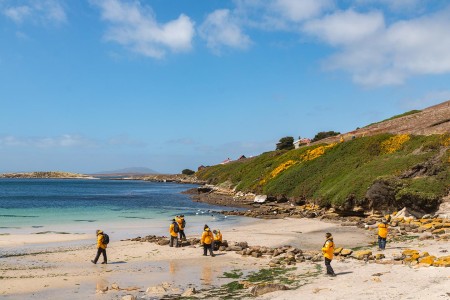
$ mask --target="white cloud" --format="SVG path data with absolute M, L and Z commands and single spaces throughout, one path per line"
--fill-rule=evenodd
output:
M 4 15 L 8 17 L 17 23 L 22 23 L 26 17 L 30 16 L 32 13 L 32 9 L 28 6 L 19 6 L 15 7 L 10 7 L 3 10 Z
M 106 40 L 115 42 L 128 48 L 137 53 L 154 58 L 161 58 L 165 56 L 168 49 L 174 52 L 191 50 L 192 46 L 192 40 L 195 34 L 194 23 L 188 16 L 182 14 L 176 19 L 163 24 L 158 24 L 150 7 L 141 5 L 139 1 L 133 2 L 128 2 L 117 0 L 91 0 L 91 3 L 99 7 L 101 11 L 102 19 L 112 24 L 105 35 Z
M 247 35 L 243 33 L 236 18 L 235 19 L 228 9 L 222 9 L 221 10 L 217 10 L 207 16 L 205 20 L 199 29 L 200 36 L 207 41 L 207 46 L 217 53 L 220 53 L 220 49 L 224 46 L 232 48 L 245 49 L 251 45 L 251 40 Z
M 57 137 L 24 137 L 4 136 L 0 136 L 0 147 L 25 147 L 48 148 L 52 148 L 85 147 L 90 147 L 95 146 L 98 144 L 94 141 L 78 135 L 65 134 Z
M 363 14 L 358 13 L 352 10 L 342 11 L 344 12 L 339 11 L 333 14 L 307 22 L 303 28 L 305 32 L 318 36 L 326 42 L 332 45 L 346 45 L 360 42 L 369 38 L 384 28 L 384 16 L 379 12 L 374 12 Z
M 36 24 L 60 24 L 67 21 L 66 13 L 63 4 L 58 0 L 24 0 L 22 5 L 14 5 L 13 1 L 6 0 L 0 3 L 0 8 L 5 16 L 9 18 L 17 24 L 21 24 L 25 22 L 30 22 Z
M 289 20 L 297 22 L 309 19 L 315 17 L 319 15 L 324 11 L 334 6 L 332 0 L 304 0 L 300 1 L 296 0 L 276 0 L 272 2 L 271 8 L 282 16 L 288 18 Z
M 247 26 L 271 31 L 275 30 L 298 31 L 298 23 L 320 15 L 324 12 L 334 7 L 334 0 L 245 0 L 234 0 L 236 7 L 234 14 L 240 17 L 240 21 Z
M 450 72 L 450 54 L 448 50 L 450 46 L 450 10 L 423 17 L 395 22 L 389 25 L 385 25 L 381 14 L 377 12 L 362 14 L 351 11 L 341 12 L 340 11 L 325 17 L 307 22 L 304 27 L 305 32 L 313 35 L 327 43 L 337 48 L 339 52 L 328 59 L 326 63 L 328 68 L 339 69 L 349 72 L 352 76 L 353 80 L 359 84 L 370 86 L 401 84 L 409 77 L 417 75 L 442 74 Z
M 356 4 L 364 6 L 376 4 L 374 5 L 381 5 L 386 6 L 390 9 L 394 11 L 405 11 L 403 10 L 412 11 L 413 9 L 417 9 L 421 5 L 427 4 L 418 0 L 355 0 Z

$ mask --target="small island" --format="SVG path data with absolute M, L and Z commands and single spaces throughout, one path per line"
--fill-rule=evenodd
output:
M 34 172 L 12 173 L 6 173 L 0 174 L 0 178 L 15 178 L 32 179 L 30 178 L 39 179 L 95 179 L 94 177 L 87 175 L 76 173 L 65 172 L 55 171 L 46 171 L 44 172 L 40 171 L 38 172 Z

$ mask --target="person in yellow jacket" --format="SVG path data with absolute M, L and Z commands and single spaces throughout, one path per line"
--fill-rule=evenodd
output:
M 365 225 L 365 228 L 378 228 L 378 242 L 379 250 L 385 250 L 386 245 L 386 241 L 388 233 L 388 227 L 389 229 L 388 222 L 390 218 L 383 219 L 381 223 L 376 224 L 372 225 Z
M 103 255 L 103 260 L 102 264 L 107 264 L 107 256 L 106 252 L 107 244 L 104 244 L 103 241 L 103 232 L 102 230 L 98 230 L 96 231 L 97 239 L 97 252 L 96 256 L 94 260 L 91 260 L 92 263 L 96 264 L 101 254 Z
M 327 275 L 332 276 L 336 276 L 332 267 L 331 266 L 331 262 L 333 258 L 334 252 L 334 242 L 331 233 L 326 233 L 325 238 L 327 239 L 326 240 L 322 248 L 322 251 L 324 256 L 326 269 L 327 269 Z
M 222 235 L 220 231 L 221 230 L 213 230 L 214 236 L 213 246 L 213 250 L 218 250 L 221 245 L 222 241 Z
M 204 231 L 201 237 L 201 245 L 203 245 L 204 253 L 204 254 L 202 255 L 207 256 L 207 250 L 209 250 L 211 257 L 214 257 L 215 256 L 213 252 L 212 246 L 214 238 L 213 233 L 211 232 L 209 227 L 205 223 L 204 230 Z
M 170 239 L 169 246 L 172 247 L 174 246 L 174 242 L 175 242 L 175 246 L 178 247 L 180 246 L 178 242 L 178 237 L 179 227 L 177 222 L 176 219 L 172 219 L 172 222 L 170 226 L 169 227 Z
M 184 215 L 180 215 L 178 218 L 178 215 L 176 220 L 179 226 L 179 237 L 181 241 L 186 241 L 186 236 L 184 231 L 186 224 L 186 222 L 184 218 Z

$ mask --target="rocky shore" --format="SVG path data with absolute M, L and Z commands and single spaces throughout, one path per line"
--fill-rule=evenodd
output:
M 334 250 L 335 260 L 341 263 L 356 261 L 372 264 L 385 265 L 402 265 L 406 267 L 418 268 L 435 267 L 450 267 L 450 256 L 445 249 L 440 249 L 437 253 L 433 253 L 408 246 L 416 241 L 431 241 L 435 245 L 447 245 L 450 238 L 450 233 L 445 232 L 450 225 L 446 220 L 435 218 L 424 218 L 416 220 L 412 217 L 396 217 L 390 224 L 393 228 L 390 232 L 390 244 L 402 245 L 398 251 L 374 251 L 370 245 L 354 248 L 339 247 Z M 279 291 L 295 290 L 300 287 L 299 280 L 303 277 L 292 270 L 299 268 L 301 265 L 308 266 L 314 265 L 319 267 L 324 260 L 321 251 L 315 250 L 305 250 L 289 245 L 273 247 L 256 245 L 251 245 L 246 241 L 228 241 L 224 240 L 217 253 L 233 252 L 243 258 L 248 257 L 259 259 L 266 268 L 262 267 L 266 276 L 262 279 L 256 280 L 251 276 L 245 276 L 240 270 L 232 274 L 236 280 L 233 289 L 221 290 L 222 295 L 231 299 L 235 298 L 260 296 Z M 147 288 L 146 294 L 157 292 L 161 299 L 175 299 L 179 297 L 191 297 L 202 299 L 209 297 L 218 292 L 217 288 L 199 290 L 194 288 L 189 288 L 177 294 L 170 290 L 170 286 L 162 285 Z M 153 236 L 139 237 L 127 240 L 142 243 L 153 243 L 163 247 L 169 245 L 168 236 Z M 201 247 L 199 238 L 191 238 L 182 242 L 182 247 L 196 248 Z M 146 293 L 122 299 L 134 299 L 145 297 Z M 357 221 L 353 224 L 341 222 L 340 226 L 358 226 Z M 382 273 L 375 273 L 372 278 L 377 282 Z M 314 277 L 321 274 L 320 270 L 308 275 Z M 369 220 L 369 225 L 374 220 Z
M 349 219 L 361 223 L 367 222 L 371 219 L 379 219 L 383 214 L 382 212 L 373 210 L 368 211 L 359 206 L 352 206 L 347 209 L 327 208 L 308 201 L 304 199 L 290 198 L 282 196 L 276 196 L 256 195 L 252 193 L 248 193 L 236 192 L 232 189 L 228 187 L 220 187 L 212 185 L 203 185 L 197 188 L 193 188 L 183 192 L 192 196 L 193 201 L 206 203 L 215 205 L 245 208 L 248 210 L 238 210 L 224 211 L 223 214 L 266 219 L 274 219 L 290 217 L 293 218 L 316 218 L 341 221 L 345 222 Z M 448 217 L 450 212 L 448 209 L 450 201 L 450 196 L 441 204 L 441 209 L 433 215 L 405 208 L 401 211 L 404 213 L 415 218 L 434 216 Z
M 184 184 L 195 184 L 202 185 L 206 184 L 206 182 L 202 180 L 200 180 L 194 176 L 187 175 L 181 174 L 154 174 L 150 175 L 135 175 L 123 178 L 123 179 L 134 180 L 141 180 L 155 182 L 168 182 Z
M 450 257 L 448 253 L 449 236 L 447 220 L 429 217 L 418 219 L 408 215 L 404 211 L 393 215 L 386 250 L 378 251 L 375 245 L 376 231 L 363 228 L 351 217 L 346 222 L 305 218 L 288 218 L 258 221 L 236 228 L 221 230 L 225 240 L 214 258 L 201 256 L 202 248 L 199 243 L 200 232 L 188 232 L 188 239 L 178 248 L 168 247 L 168 236 L 153 235 L 112 242 L 107 248 L 109 261 L 107 265 L 94 265 L 88 261 L 95 255 L 94 235 L 92 247 L 57 249 L 3 257 L 0 261 L 0 275 L 4 284 L 0 287 L 0 294 L 7 299 L 26 298 L 30 299 L 55 298 L 62 295 L 78 299 L 105 297 L 109 299 L 244 299 L 256 297 L 260 299 L 296 299 L 300 297 L 310 299 L 380 299 L 379 294 L 389 289 L 389 298 L 439 298 L 447 296 L 450 270 Z M 332 232 L 336 243 L 335 256 L 332 264 L 338 276 L 333 278 L 324 276 L 323 257 L 321 251 L 325 232 Z

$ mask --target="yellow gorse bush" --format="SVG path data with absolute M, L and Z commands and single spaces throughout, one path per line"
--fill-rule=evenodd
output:
M 273 170 L 272 169 L 271 173 L 259 182 L 260 185 L 264 185 L 267 181 L 273 178 L 274 178 L 292 166 L 300 162 L 310 161 L 315 159 L 323 155 L 327 150 L 332 148 L 337 145 L 337 143 L 333 143 L 328 145 L 322 146 L 309 150 L 308 150 L 300 157 L 299 161 L 291 160 L 289 160 L 281 164 Z
M 333 143 L 333 144 L 326 145 L 324 146 L 320 146 L 316 148 L 306 151 L 306 153 L 302 155 L 301 160 L 302 161 L 310 161 L 315 159 L 323 155 L 327 150 L 332 148 L 337 145 L 337 143 Z
M 409 140 L 410 140 L 410 136 L 407 134 L 399 134 L 401 135 L 396 135 L 382 142 L 380 146 L 381 146 L 381 151 L 386 154 L 393 153 L 401 149 L 402 145 Z
M 261 185 L 266 183 L 269 180 L 275 177 L 281 173 L 282 172 L 286 170 L 293 165 L 295 165 L 297 162 L 293 160 L 289 160 L 281 164 L 273 170 L 272 171 L 269 175 L 268 178 L 262 179 L 260 182 Z
M 450 146 L 450 137 L 448 136 L 443 135 L 445 136 L 443 136 L 442 145 L 446 147 Z
M 290 160 L 286 162 L 281 164 L 270 173 L 270 178 L 273 178 L 293 165 L 297 163 L 297 162 L 293 160 Z

